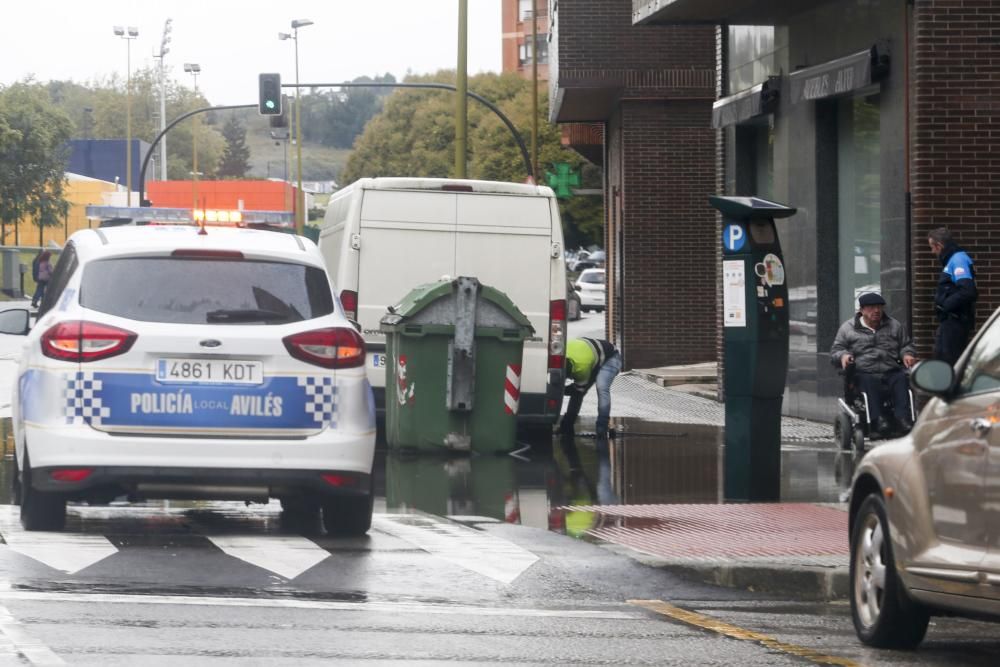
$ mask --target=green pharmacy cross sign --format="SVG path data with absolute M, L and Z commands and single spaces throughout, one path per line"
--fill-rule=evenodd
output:
M 580 186 L 580 176 L 578 172 L 573 171 L 570 164 L 566 163 L 555 163 L 555 173 L 546 171 L 547 183 L 554 191 L 557 197 L 562 199 L 571 197 L 573 194 L 570 188 Z

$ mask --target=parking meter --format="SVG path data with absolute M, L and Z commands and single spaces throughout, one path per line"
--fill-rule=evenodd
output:
M 708 200 L 723 216 L 722 243 L 725 422 L 724 495 L 727 500 L 752 501 L 774 501 L 780 499 L 780 439 L 781 409 L 788 363 L 789 326 L 788 297 L 784 263 L 774 219 L 793 216 L 797 209 L 755 197 L 731 197 L 713 196 Z

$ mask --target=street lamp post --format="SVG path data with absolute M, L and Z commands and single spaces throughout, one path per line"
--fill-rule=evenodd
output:
M 301 105 L 301 92 L 298 86 L 299 77 L 298 41 L 297 34 L 299 29 L 313 24 L 312 20 L 304 19 L 291 20 L 292 33 L 279 33 L 279 39 L 283 40 L 292 39 L 295 43 L 295 73 L 296 89 L 295 114 L 295 131 L 297 170 L 297 200 L 295 208 L 297 233 L 302 234 L 304 230 L 306 216 L 305 207 L 305 199 L 302 182 L 301 146 L 302 142 Z
M 199 174 L 197 160 L 197 143 L 198 117 L 192 119 L 192 171 L 193 215 L 198 206 L 198 200 L 197 183 Z M 194 91 L 196 98 L 198 93 L 197 82 L 197 78 L 201 71 L 199 63 L 184 63 L 184 71 L 192 75 L 194 83 Z
M 131 206 L 132 179 L 132 170 L 131 123 L 131 96 L 130 73 L 130 42 L 138 37 L 138 29 L 132 25 L 125 28 L 121 26 L 114 26 L 113 29 L 115 35 L 125 40 L 127 45 L 127 73 L 126 96 L 126 183 L 128 199 L 128 205 Z
M 168 43 L 171 41 L 170 34 L 172 27 L 172 19 L 167 18 L 165 22 L 159 52 L 155 53 L 153 57 L 159 61 L 158 71 L 159 75 L 160 99 L 160 130 L 163 131 L 166 125 L 165 108 L 165 83 L 164 60 L 165 55 L 169 52 Z M 167 180 L 167 151 L 166 136 L 161 140 L 160 151 L 160 168 L 161 180 Z

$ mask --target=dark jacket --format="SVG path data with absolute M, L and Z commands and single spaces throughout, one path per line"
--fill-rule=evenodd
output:
M 884 313 L 877 329 L 873 332 L 861 323 L 860 311 L 851 319 L 843 323 L 837 333 L 831 351 L 831 361 L 839 367 L 843 354 L 852 354 L 855 359 L 856 370 L 866 373 L 883 374 L 901 368 L 901 360 L 904 355 L 915 355 L 915 350 L 903 324 Z
M 975 304 L 978 296 L 975 281 L 973 263 L 968 254 L 953 242 L 949 242 L 939 255 L 942 270 L 938 281 L 934 304 L 938 319 L 942 321 L 949 318 L 953 318 L 970 328 L 974 325 L 975 315 Z

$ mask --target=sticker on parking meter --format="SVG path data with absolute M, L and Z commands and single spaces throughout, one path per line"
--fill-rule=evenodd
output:
M 764 269 L 764 278 L 769 286 L 783 285 L 785 282 L 785 274 L 783 264 L 780 258 L 772 252 L 765 256 L 763 261 Z
M 723 265 L 723 271 L 724 283 L 723 287 L 724 305 L 724 327 L 747 327 L 746 313 L 745 274 L 744 262 L 740 260 L 724 260 Z
M 739 252 L 744 247 L 746 240 L 746 233 L 742 225 L 736 224 L 728 224 L 723 231 L 723 244 L 726 251 L 731 252 Z

